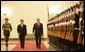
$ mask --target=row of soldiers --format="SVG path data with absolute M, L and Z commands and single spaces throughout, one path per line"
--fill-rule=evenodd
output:
M 50 23 L 48 23 L 48 34 L 49 34 L 60 37 L 61 38 L 66 39 L 70 41 L 72 41 L 79 44 L 83 44 L 84 46 L 84 1 L 81 1 L 80 3 L 73 6 L 64 11 L 60 14 L 59 14 L 47 22 L 54 21 Z

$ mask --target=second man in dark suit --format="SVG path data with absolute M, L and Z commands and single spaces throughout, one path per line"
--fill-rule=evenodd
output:
M 20 43 L 22 49 L 23 48 L 24 48 L 25 41 L 25 37 L 27 33 L 26 26 L 27 25 L 23 24 L 24 20 L 22 19 L 20 20 L 21 24 L 19 26 L 18 24 L 17 31 L 19 35 L 20 42 L 21 44 Z
M 40 23 L 40 19 L 38 17 L 37 19 L 37 23 L 34 24 L 33 29 L 33 34 L 35 34 L 36 42 L 36 44 L 37 48 L 41 48 L 41 37 L 43 34 L 43 25 L 44 24 Z

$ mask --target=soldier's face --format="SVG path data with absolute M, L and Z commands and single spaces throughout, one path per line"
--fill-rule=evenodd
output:
M 5 20 L 7 24 L 8 20 L 8 19 Z
M 80 12 L 83 12 L 84 10 L 84 5 L 82 3 L 80 7 Z
M 79 11 L 79 10 L 77 7 L 76 12 L 77 15 Z

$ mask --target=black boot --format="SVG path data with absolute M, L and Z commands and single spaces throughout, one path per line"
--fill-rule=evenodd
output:
M 6 41 L 6 47 L 8 47 L 8 43 Z

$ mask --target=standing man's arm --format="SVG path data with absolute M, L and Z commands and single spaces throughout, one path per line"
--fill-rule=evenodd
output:
M 12 27 L 10 23 L 10 31 L 12 31 Z
M 41 35 L 43 35 L 43 24 L 41 24 Z
M 27 28 L 25 24 L 25 35 L 27 35 Z
M 33 30 L 33 34 L 35 34 L 35 25 L 34 23 Z
M 3 31 L 5 27 L 3 23 L 2 29 Z
M 4 31 L 5 27 L 3 23 L 2 30 Z M 4 34 L 4 32 L 2 33 Z
M 19 29 L 19 25 L 18 24 L 17 29 L 18 35 L 20 35 Z

